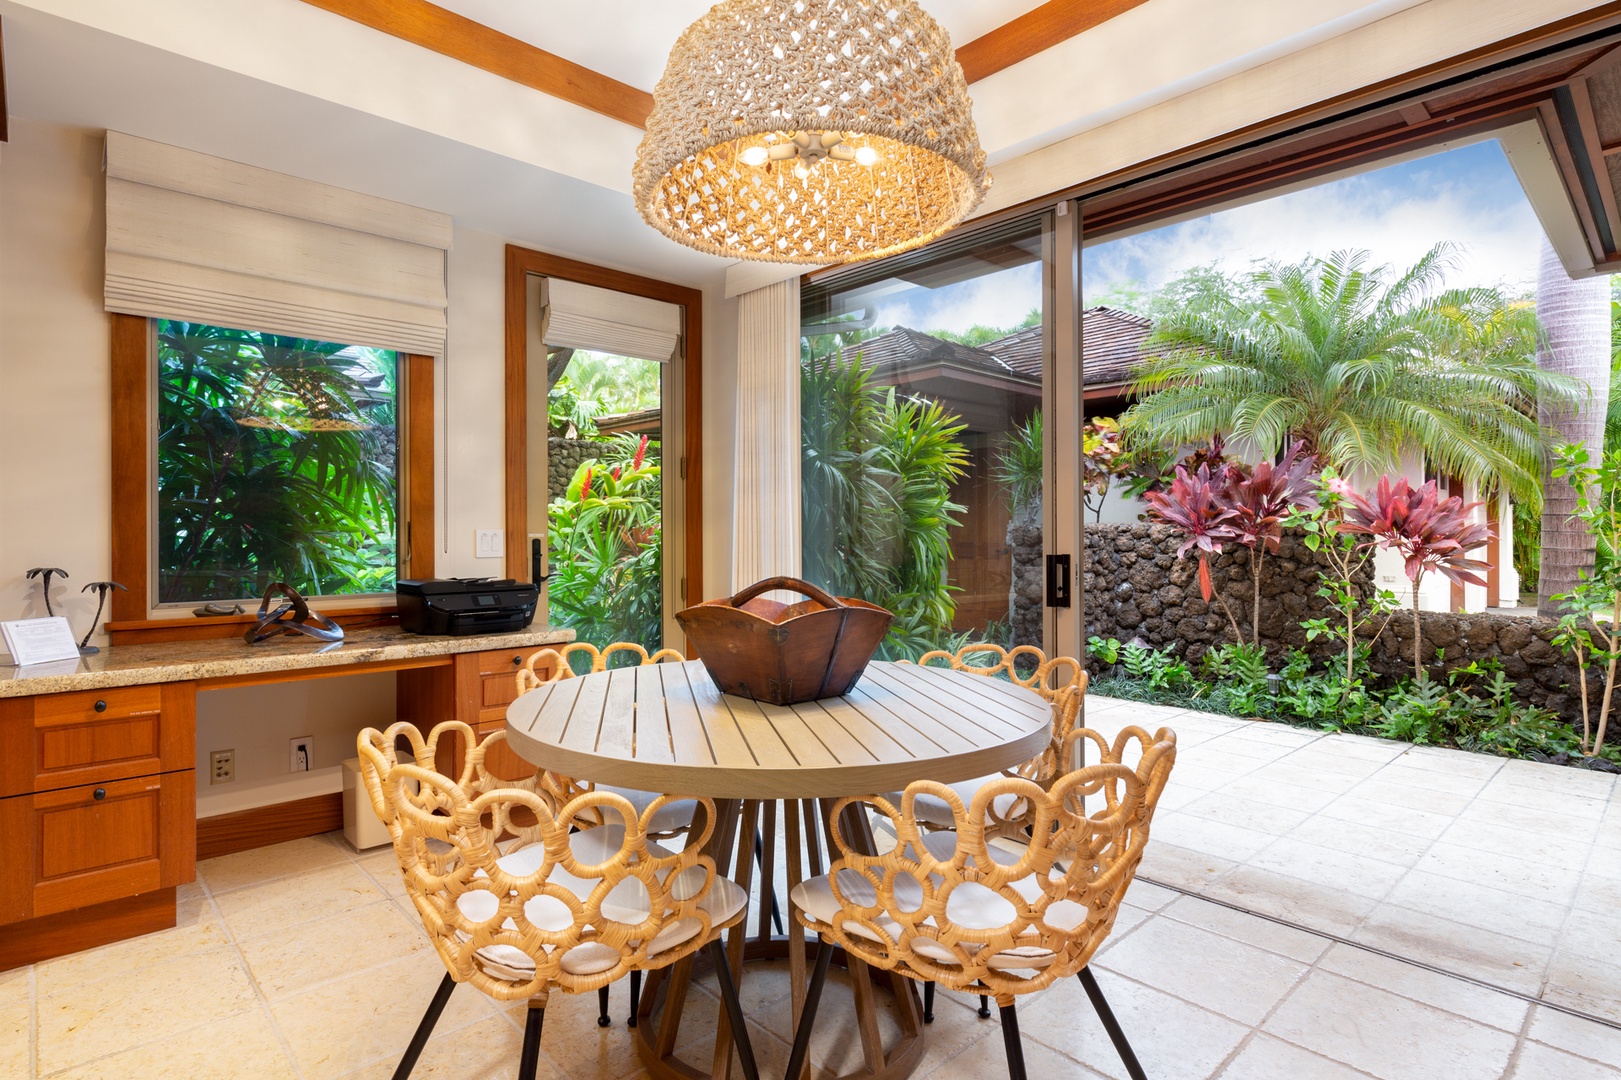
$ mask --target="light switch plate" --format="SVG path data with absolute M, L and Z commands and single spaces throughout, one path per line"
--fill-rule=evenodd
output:
M 475 545 L 475 558 L 499 558 L 504 556 L 504 530 L 476 530 Z

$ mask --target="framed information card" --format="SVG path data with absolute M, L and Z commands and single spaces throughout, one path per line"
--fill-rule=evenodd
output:
M 65 617 L 40 618 L 0 622 L 0 628 L 14 664 L 20 666 L 79 658 L 80 654 L 69 623 Z

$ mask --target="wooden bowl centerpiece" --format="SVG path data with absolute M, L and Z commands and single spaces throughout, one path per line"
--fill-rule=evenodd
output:
M 679 612 L 676 617 L 719 690 L 782 706 L 847 693 L 863 673 L 892 621 L 892 612 L 859 599 L 834 597 L 809 582 L 781 575 L 755 583 L 730 598 L 703 602 Z M 808 599 L 790 605 L 765 598 L 761 594 L 776 590 L 795 591 Z

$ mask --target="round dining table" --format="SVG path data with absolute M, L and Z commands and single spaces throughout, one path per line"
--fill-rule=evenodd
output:
M 645 791 L 713 798 L 718 816 L 707 847 L 717 867 L 749 891 L 756 860 L 762 868 L 755 932 L 746 920 L 726 942 L 735 977 L 745 959 L 789 959 L 793 989 L 786 1031 L 797 1023 L 804 997 L 806 955 L 815 945 L 791 918 L 773 934 L 779 818 L 785 835 L 787 889 L 826 870 L 824 840 L 834 799 L 900 790 L 914 780 L 963 781 L 1019 766 L 1043 752 L 1051 738 L 1052 706 L 1037 693 L 1005 680 L 948 669 L 880 661 L 871 663 L 854 687 L 842 696 L 783 706 L 720 693 L 700 660 L 619 668 L 552 682 L 523 694 L 507 710 L 509 746 L 531 763 L 580 780 Z M 872 975 L 858 959 L 848 958 L 862 1060 L 850 1080 L 900 1080 L 922 1060 L 924 1040 L 920 1005 L 912 982 L 892 972 L 876 973 L 890 985 L 900 1038 L 882 1046 Z M 663 1080 L 696 1080 L 706 1072 L 675 1057 L 679 1025 L 695 958 L 652 973 L 635 1015 L 635 1040 L 645 1068 Z M 707 1076 L 728 1077 L 734 1060 L 726 1017 L 722 1015 Z M 851 812 L 841 822 L 846 836 L 872 843 L 866 816 Z

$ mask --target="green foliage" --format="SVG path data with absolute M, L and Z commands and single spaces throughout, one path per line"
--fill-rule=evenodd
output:
M 988 343 L 1010 335 L 1020 330 L 1036 327 L 1042 325 L 1042 312 L 1040 306 L 1032 309 L 1019 324 L 1009 327 L 993 327 L 976 324 L 966 331 L 956 332 L 936 329 L 926 331 L 930 336 L 972 347 L 980 347 Z
M 557 382 L 548 393 L 548 434 L 553 437 L 590 439 L 596 437 L 595 417 L 604 412 L 595 401 L 582 399 L 565 377 Z
M 1121 643 L 1118 639 L 1112 637 L 1106 639 L 1095 635 L 1088 638 L 1087 649 L 1089 658 L 1095 658 L 1103 664 L 1111 667 L 1119 662 Z
M 1285 526 L 1297 530 L 1304 546 L 1323 557 L 1328 565 L 1319 571 L 1320 585 L 1315 594 L 1326 600 L 1337 616 L 1306 619 L 1301 623 L 1309 642 L 1325 636 L 1336 641 L 1345 656 L 1344 681 L 1347 686 L 1356 681 L 1356 671 L 1399 607 L 1392 591 L 1375 588 L 1365 596 L 1354 583 L 1373 554 L 1373 548 L 1360 544 L 1354 534 L 1338 528 L 1343 522 L 1345 497 L 1337 488 L 1338 476 L 1330 466 L 1318 478 L 1317 506 L 1299 506 L 1284 521 Z M 1382 616 L 1383 620 L 1366 642 L 1359 642 L 1359 636 Z
M 1192 681 L 1192 674 L 1186 663 L 1176 656 L 1171 649 L 1156 650 L 1135 642 L 1130 642 L 1122 647 L 1120 657 L 1128 675 L 1145 683 L 1149 690 L 1176 689 L 1188 686 Z
M 397 572 L 396 363 L 392 352 L 166 320 L 158 320 L 157 560 L 160 603 L 257 598 L 272 581 L 283 580 L 308 596 L 392 591 Z
M 1539 506 L 1546 448 L 1536 419 L 1538 400 L 1577 404 L 1586 390 L 1574 380 L 1538 369 L 1534 354 L 1540 333 L 1532 306 L 1483 287 L 1439 292 L 1452 255 L 1448 246 L 1439 245 L 1401 274 L 1369 266 L 1366 253 L 1341 252 L 1292 264 L 1269 263 L 1236 282 L 1217 273 L 1190 284 L 1179 304 L 1159 315 L 1149 345 L 1158 352 L 1140 367 L 1134 389 L 1142 398 L 1123 417 L 1128 444 L 1167 447 L 1201 442 L 1218 433 L 1250 441 L 1262 457 L 1273 457 L 1290 437 L 1342 473 L 1390 471 L 1404 452 L 1423 453 L 1438 470 L 1509 491 L 1516 500 Z
M 959 438 L 965 426 L 934 402 L 900 397 L 893 388 L 874 387 L 858 356 L 846 361 L 835 353 L 802 365 L 802 486 L 804 576 L 837 595 L 855 596 L 886 607 L 896 616 L 878 654 L 886 658 L 914 658 L 931 649 L 951 647 L 967 636 L 951 634 L 956 608 L 946 579 L 951 552 L 949 531 L 963 507 L 950 500 L 951 487 L 963 474 L 969 456 Z
M 574 629 L 580 639 L 599 644 L 631 640 L 651 650 L 662 645 L 661 476 L 658 445 L 645 437 L 621 436 L 604 444 L 604 458 L 587 460 L 578 467 L 564 495 L 552 500 L 548 507 L 548 531 L 551 578 L 547 586 L 552 622 Z
M 1029 503 L 1041 494 L 1043 481 L 1044 446 L 1042 412 L 1037 408 L 1025 423 L 1016 425 L 1006 437 L 1006 446 L 998 453 L 993 478 L 1007 490 L 1010 505 L 1015 508 Z
M 1621 534 L 1621 450 L 1606 452 L 1596 467 L 1589 464 L 1587 448 L 1577 443 L 1560 447 L 1552 476 L 1566 478 L 1579 495 L 1575 517 L 1583 523 L 1596 541 L 1597 557 L 1593 573 L 1583 572 L 1575 590 L 1554 597 L 1564 610 L 1554 644 L 1573 654 L 1578 672 L 1583 719 L 1582 753 L 1594 753 L 1603 746 L 1614 700 L 1621 652 Z M 1586 678 L 1589 661 L 1604 665 L 1604 690 L 1595 721 Z

